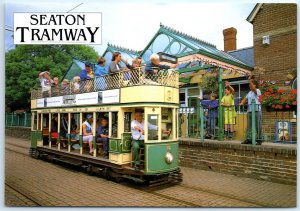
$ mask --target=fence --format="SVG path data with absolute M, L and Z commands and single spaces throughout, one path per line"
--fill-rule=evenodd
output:
M 141 85 L 158 85 L 174 87 L 178 88 L 178 83 L 179 73 L 174 70 L 162 70 L 155 74 L 145 72 L 143 68 L 126 71 L 122 71 L 112 74 L 96 77 L 92 79 L 81 81 L 80 80 L 70 83 L 49 87 L 43 89 L 45 90 L 39 89 L 31 91 L 31 99 L 34 99 L 46 97 L 52 97 L 56 96 L 76 94 L 114 89 L 125 87 Z
M 296 143 L 296 123 L 295 112 L 278 110 L 268 111 L 263 107 L 254 103 L 249 106 L 232 106 L 226 107 L 218 106 L 217 108 L 209 109 L 205 106 L 193 107 L 181 107 L 179 116 L 180 128 L 179 135 L 182 137 L 199 138 L 203 141 L 205 139 L 232 140 L 247 140 L 248 143 L 256 144 L 256 142 L 260 143 L 264 141 L 280 143 Z
M 5 126 L 12 126 L 27 127 L 31 127 L 31 113 L 22 113 L 18 114 L 14 113 L 6 113 L 5 116 Z

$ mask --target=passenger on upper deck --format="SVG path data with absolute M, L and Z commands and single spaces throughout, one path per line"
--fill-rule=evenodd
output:
M 66 95 L 64 94 L 70 94 L 70 88 L 68 79 L 64 79 L 61 84 L 61 90 L 62 94 Z
M 87 118 L 85 122 L 83 122 L 82 128 L 83 142 L 88 142 L 89 144 L 89 153 L 92 154 L 93 152 L 93 138 L 92 125 L 91 125 L 93 122 L 93 116 L 90 114 L 89 114 L 85 117 Z
M 152 54 L 150 57 L 150 61 L 152 62 L 147 63 L 145 69 L 146 73 L 156 74 L 160 71 L 158 70 L 165 69 L 176 68 L 177 64 L 174 64 L 170 66 L 166 65 L 160 65 L 160 59 L 158 54 Z
M 88 62 L 86 63 L 85 64 L 85 69 L 83 69 L 80 73 L 80 78 L 82 81 L 85 80 L 94 78 L 94 73 L 92 69 L 92 64 Z
M 41 84 L 43 95 L 43 97 L 47 97 L 51 96 L 50 90 L 51 92 L 51 86 L 53 82 L 53 81 L 50 76 L 50 72 L 46 71 L 45 72 L 41 72 L 39 75 L 39 79 Z
M 75 76 L 73 79 L 73 93 L 77 94 L 80 93 L 80 77 L 79 76 Z
M 127 71 L 128 69 L 129 68 L 125 67 L 122 68 L 119 63 L 121 62 L 121 53 L 119 52 L 114 52 L 112 57 L 112 61 L 109 66 L 109 74 L 115 73 L 121 71 Z
M 108 72 L 105 67 L 105 63 L 106 61 L 104 57 L 100 57 L 98 60 L 98 64 L 96 65 L 95 66 L 95 72 L 94 70 L 95 76 L 100 76 L 108 74 Z
M 54 77 L 53 80 L 51 91 L 52 91 L 52 96 L 59 96 L 60 91 L 59 84 L 58 85 L 59 80 L 58 77 Z
M 126 66 L 127 68 L 131 70 L 133 70 L 133 69 L 141 67 L 141 63 L 142 63 L 141 57 L 137 57 L 132 60 L 132 65 L 129 64 L 127 59 L 126 62 L 125 60 Z

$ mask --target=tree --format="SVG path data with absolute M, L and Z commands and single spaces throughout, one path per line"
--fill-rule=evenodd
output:
M 202 77 L 202 81 L 199 85 L 202 89 L 204 93 L 209 94 L 213 92 L 213 93 L 217 93 L 218 89 L 218 79 L 217 75 L 205 75 Z
M 97 52 L 92 47 L 83 45 L 62 45 L 58 46 L 46 45 L 18 45 L 15 49 L 8 51 L 5 56 L 6 89 L 5 98 L 7 106 L 14 110 L 21 108 L 30 108 L 30 96 L 31 90 L 39 87 L 38 74 L 43 71 L 49 71 L 52 78 L 56 76 L 61 80 L 64 74 L 65 74 L 72 62 L 73 57 L 83 61 L 95 62 L 98 57 Z

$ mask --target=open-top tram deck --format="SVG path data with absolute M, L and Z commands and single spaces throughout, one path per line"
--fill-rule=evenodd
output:
M 32 145 L 31 152 L 32 156 L 46 158 L 56 162 L 67 163 L 84 168 L 89 172 L 99 173 L 105 176 L 110 175 L 111 177 L 132 179 L 138 182 L 148 182 L 152 184 L 167 182 L 181 181 L 181 175 L 178 166 L 178 111 L 179 105 L 178 72 L 172 70 L 162 71 L 155 75 L 146 73 L 140 70 L 134 70 L 96 78 L 80 82 L 80 90 L 75 91 L 73 83 L 59 92 L 55 89 L 47 90 L 33 90 L 31 102 L 32 114 Z M 142 140 L 144 144 L 139 151 L 139 169 L 133 166 L 132 137 L 132 122 L 135 118 L 135 113 L 142 113 L 144 128 Z M 102 124 L 102 119 L 108 119 L 107 131 L 108 143 L 99 141 L 99 129 Z M 91 123 L 92 146 L 85 139 L 84 123 L 88 116 L 92 119 Z M 108 156 L 103 156 L 103 152 L 106 152 L 106 145 L 108 145 Z M 150 130 L 150 126 L 156 130 Z

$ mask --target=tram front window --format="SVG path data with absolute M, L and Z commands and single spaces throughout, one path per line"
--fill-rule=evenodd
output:
M 173 109 L 169 108 L 162 108 L 162 128 L 163 132 L 162 137 L 163 140 L 168 140 L 173 139 L 172 133 L 173 121 L 172 122 L 173 114 Z
M 158 140 L 158 129 L 157 131 L 158 125 L 158 115 L 156 114 L 148 114 L 148 140 Z
M 112 112 L 112 137 L 117 137 L 118 133 L 118 112 Z

